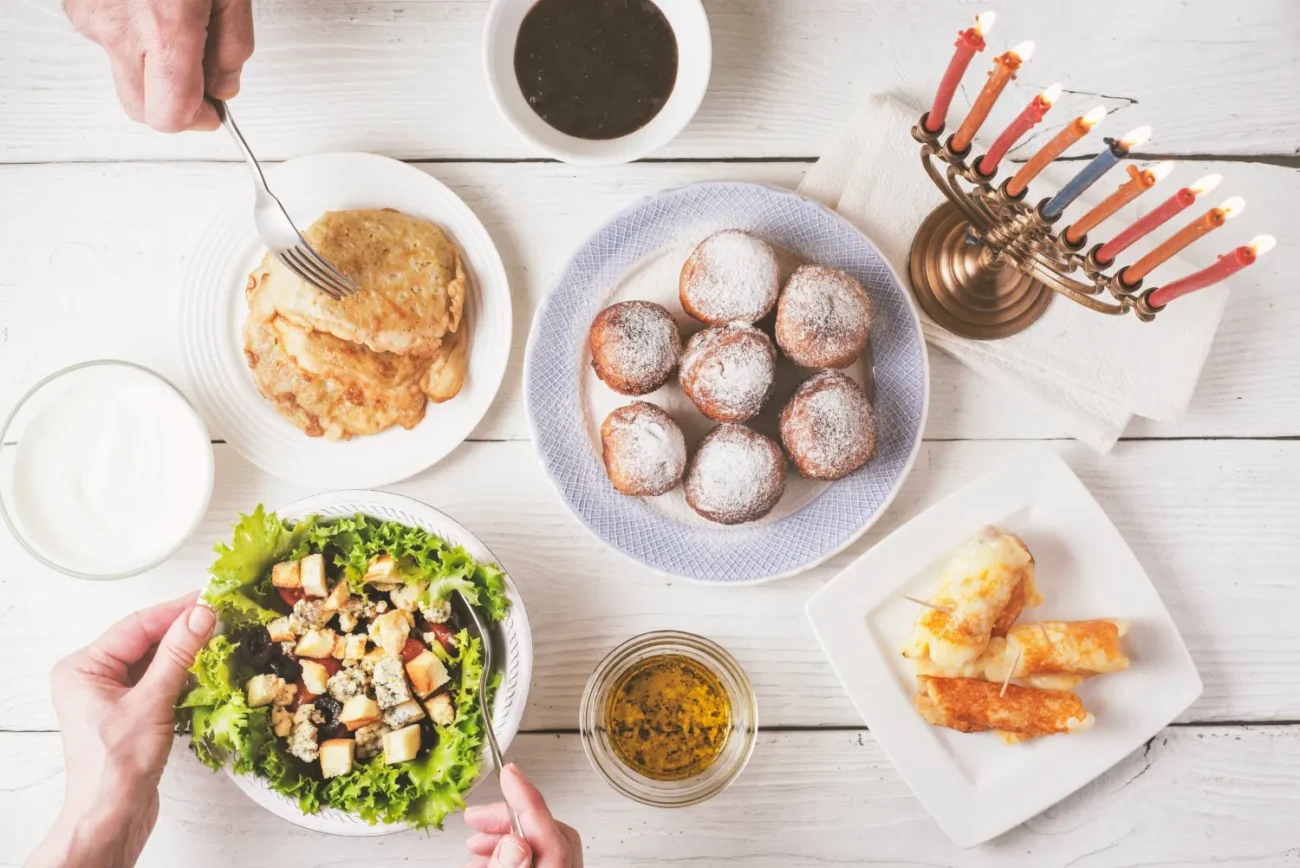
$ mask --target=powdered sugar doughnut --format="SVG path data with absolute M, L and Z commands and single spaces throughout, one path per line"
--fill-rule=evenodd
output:
M 678 362 L 682 349 L 680 334 L 673 318 L 663 306 L 647 301 L 627 301 L 608 306 L 597 315 L 589 331 L 589 339 L 593 368 L 600 379 L 617 392 L 628 395 L 644 395 L 657 389 L 667 381 Z
M 604 463 L 611 482 L 620 493 L 633 496 L 653 496 L 665 493 L 675 487 L 682 477 L 686 464 L 686 448 L 683 434 L 677 423 L 657 405 L 638 401 L 616 409 L 607 416 L 601 427 L 601 440 Z
M 783 289 L 778 304 L 775 331 L 777 344 L 795 364 L 813 368 L 845 368 L 856 360 L 867 344 L 871 314 L 870 300 L 865 290 L 851 275 L 837 269 L 814 265 L 803 265 L 796 270 Z
M 768 244 L 754 236 L 739 230 L 726 230 L 709 236 L 696 247 L 684 264 L 679 279 L 679 296 L 684 310 L 697 320 L 713 325 L 735 322 L 754 323 L 770 312 L 778 297 L 780 270 L 775 252 Z
M 758 415 L 770 395 L 776 372 L 776 352 L 771 340 L 763 331 L 740 322 L 703 329 L 688 341 L 679 372 L 679 381 L 684 392 L 705 416 L 718 422 L 743 422 Z
M 781 498 L 786 486 L 785 461 L 779 444 L 740 424 L 723 424 L 710 431 L 701 442 L 690 465 L 684 485 L 687 502 L 697 513 L 714 522 L 731 525 L 757 520 L 770 512 Z
M 837 480 L 864 465 L 873 455 L 876 447 L 876 421 L 873 408 L 860 387 L 850 378 L 837 372 L 824 371 L 803 382 L 786 405 L 780 417 L 781 439 L 803 477 L 822 480 Z

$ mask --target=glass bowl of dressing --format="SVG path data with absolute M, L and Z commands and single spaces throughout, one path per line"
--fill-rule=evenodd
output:
M 584 749 L 595 770 L 619 793 L 636 801 L 656 807 L 683 807 L 704 802 L 726 789 L 747 765 L 755 744 L 759 713 L 753 689 L 743 669 L 725 649 L 708 639 L 684 632 L 662 631 L 640 635 L 619 646 L 599 664 L 587 683 L 580 709 L 580 726 Z
M 119 361 L 91 361 L 71 366 L 41 380 L 21 398 L 0 429 L 0 517 L 20 544 L 38 561 L 67 575 L 84 579 L 118 579 L 140 574 L 166 561 L 198 526 L 206 512 L 213 488 L 213 450 L 205 424 L 184 396 L 163 377 L 136 364 Z

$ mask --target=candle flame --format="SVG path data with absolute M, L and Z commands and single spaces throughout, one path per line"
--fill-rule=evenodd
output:
M 975 16 L 975 30 L 982 36 L 987 34 L 992 28 L 996 19 L 996 13 L 992 11 L 988 11 Z
M 1234 217 L 1241 213 L 1245 206 L 1245 202 L 1243 198 L 1239 196 L 1234 196 L 1226 200 L 1219 206 L 1219 210 L 1223 212 L 1226 219 Z
M 1133 130 L 1126 134 L 1120 139 L 1120 143 L 1125 149 L 1130 150 L 1137 148 L 1146 143 L 1152 133 L 1152 128 L 1148 125 L 1143 125 Z
M 1063 89 L 1061 82 L 1055 82 L 1038 95 L 1038 99 L 1048 107 L 1052 106 L 1060 97 Z
M 1104 119 L 1108 109 L 1103 105 L 1099 105 L 1090 110 L 1082 116 L 1081 122 L 1087 130 L 1090 130 Z
M 1254 253 L 1257 257 L 1273 249 L 1276 244 L 1276 240 L 1273 236 L 1265 234 L 1258 236 L 1250 242 L 1248 246 L 1251 247 Z
M 1199 196 L 1209 192 L 1216 188 L 1223 181 L 1223 175 L 1216 173 L 1212 173 L 1200 179 L 1191 185 L 1189 189 L 1196 195 Z
M 1031 39 L 1022 43 L 1010 49 L 1009 53 L 1015 55 L 1022 63 L 1028 61 L 1034 52 L 1035 44 Z
M 1162 161 L 1148 166 L 1144 171 L 1151 176 L 1153 185 L 1168 176 L 1176 164 L 1174 161 Z

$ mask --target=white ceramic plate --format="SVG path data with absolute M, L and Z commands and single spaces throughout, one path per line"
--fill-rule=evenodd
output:
M 457 522 L 431 506 L 398 494 L 370 491 L 336 491 L 308 497 L 275 510 L 281 518 L 297 520 L 313 514 L 329 518 L 345 517 L 360 513 L 383 520 L 395 521 L 435 533 L 451 544 L 463 546 L 476 560 L 494 563 L 505 569 L 483 543 Z M 514 582 L 506 575 L 507 595 L 511 603 L 505 617 L 494 625 L 493 669 L 502 673 L 502 682 L 494 697 L 492 715 L 496 737 L 504 754 L 520 729 L 530 689 L 533 660 L 531 631 L 524 603 Z M 374 837 L 408 830 L 408 824 L 370 825 L 359 817 L 328 807 L 313 815 L 302 814 L 295 800 L 269 790 L 261 779 L 251 775 L 235 775 L 228 766 L 225 771 L 235 784 L 257 804 L 284 820 L 314 831 L 350 837 Z M 472 788 L 476 788 L 493 766 L 486 744 L 481 755 L 482 772 Z
M 808 618 L 835 670 L 875 738 L 940 827 L 959 846 L 970 847 L 994 837 L 1050 807 L 1133 752 L 1186 709 L 1202 692 L 1202 682 L 1172 619 L 1133 553 L 1084 485 L 1055 453 L 1032 451 L 1004 467 L 987 474 L 906 524 L 850 565 L 807 603 Z M 1021 623 L 1050 619 L 1126 618 L 1132 625 L 1122 642 L 1131 662 L 1129 671 L 1092 678 L 1076 690 L 1097 723 L 1089 733 L 1042 738 L 1016 746 L 1004 745 L 995 733 L 965 734 L 928 725 L 913 708 L 914 672 L 899 651 L 918 611 L 902 594 L 924 599 L 937 585 L 939 571 L 954 549 L 988 523 L 1021 535 L 1037 561 L 1036 577 L 1046 602 L 1022 614 Z
M 413 475 L 440 460 L 468 436 L 490 406 L 503 378 L 510 350 L 512 324 L 510 291 L 501 258 L 482 223 L 451 190 L 419 169 L 386 157 L 361 153 L 333 153 L 300 158 L 267 168 L 268 181 L 302 230 L 328 210 L 390 207 L 438 224 L 462 250 L 469 281 L 464 318 L 470 331 L 469 367 L 462 391 L 450 401 L 428 405 L 423 421 L 411 431 L 396 428 L 338 443 L 308 436 L 280 416 L 257 391 L 243 353 L 241 329 L 247 313 L 246 280 L 265 253 L 252 223 L 251 188 L 245 188 L 216 214 L 190 257 L 181 291 L 180 341 L 195 403 L 207 423 L 247 460 L 279 478 L 323 488 L 364 488 L 388 484 Z

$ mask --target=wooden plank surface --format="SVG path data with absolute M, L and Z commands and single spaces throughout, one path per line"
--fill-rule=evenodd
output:
M 855 726 L 861 724 L 804 620 L 803 604 L 810 594 L 883 535 L 967 481 L 1037 445 L 1014 442 L 935 442 L 926 444 L 899 497 L 876 526 L 845 553 L 795 579 L 741 589 L 698 586 L 658 576 L 613 552 L 588 534 L 560 503 L 527 442 L 466 444 L 428 473 L 392 488 L 442 508 L 476 534 L 500 557 L 522 589 L 534 632 L 535 674 L 525 729 L 576 729 L 578 702 L 587 677 L 607 651 L 626 638 L 647 630 L 673 628 L 701 633 L 722 643 L 737 656 L 755 684 L 765 726 Z M 1206 685 L 1205 695 L 1182 717 L 1183 721 L 1300 720 L 1300 651 L 1294 639 L 1300 589 L 1293 577 L 1300 549 L 1300 443 L 1292 441 L 1146 441 L 1122 443 L 1112 455 L 1102 457 L 1073 442 L 1052 443 L 1090 488 L 1144 564 L 1184 636 Z M 272 479 L 221 446 L 217 448 L 217 487 L 211 509 L 199 532 L 170 563 L 142 577 L 102 585 L 68 579 L 35 565 L 6 533 L 0 535 L 0 563 L 7 564 L 0 607 L 0 659 L 23 659 L 24 666 L 0 668 L 0 730 L 54 729 L 45 677 L 52 663 L 125 613 L 201 585 L 214 540 L 224 539 L 235 514 L 262 502 L 274 508 L 310 491 Z M 51 599 L 60 599 L 59 629 L 51 632 L 46 614 Z
M 1051 866 L 1225 865 L 1290 866 L 1300 861 L 1300 789 L 1300 726 L 1227 728 L 1180 727 L 1168 729 L 1092 783 L 1048 811 L 976 850 L 960 851 L 946 839 L 900 779 L 869 733 L 862 731 L 761 733 L 751 764 L 730 790 L 705 805 L 674 811 L 646 808 L 614 795 L 590 769 L 575 735 L 524 735 L 508 753 L 543 788 L 555 815 L 575 825 L 584 837 L 586 864 L 595 868 L 740 864 L 762 868 L 841 865 L 1028 868 Z M 441 834 L 407 833 L 373 840 L 333 838 L 300 830 L 259 809 L 228 780 L 197 764 L 179 741 L 163 781 L 159 824 L 139 863 L 142 868 L 173 868 L 183 854 L 186 868 L 365 868 L 457 865 L 466 857 L 464 822 L 453 816 Z M 62 760 L 57 734 L 3 734 L 0 745 L 0 865 L 18 865 L 53 818 L 62 792 Z M 496 797 L 492 783 L 472 803 Z
M 958 118 L 980 87 L 993 54 L 1029 38 L 1039 50 L 995 109 L 988 126 L 999 129 L 1038 91 L 1059 78 L 1068 90 L 1047 123 L 1019 151 L 1030 150 L 1077 114 L 1100 102 L 1115 112 L 1106 134 L 1115 136 L 1143 122 L 1154 125 L 1153 152 L 1292 155 L 1300 135 L 1300 101 L 1292 84 L 1300 74 L 1294 4 L 1286 0 L 1254 0 L 1248 7 L 1209 0 L 1146 2 L 1095 0 L 1073 25 L 1062 20 L 1058 4 L 1021 0 L 1002 0 L 988 50 L 973 64 L 953 108 Z M 326 150 L 368 150 L 407 158 L 538 157 L 497 115 L 481 72 L 480 43 L 487 0 L 280 0 L 256 4 L 257 48 L 235 109 L 259 156 L 267 160 Z M 816 0 L 706 0 L 714 41 L 713 74 L 708 94 L 693 124 L 657 157 L 814 157 L 868 94 L 893 90 L 923 103 L 931 96 L 944 69 L 955 34 L 988 4 L 956 4 L 942 0 Z M 231 143 L 221 134 L 191 134 L 172 139 L 131 124 L 116 105 L 106 59 L 100 50 L 75 34 L 60 12 L 60 0 L 11 0 L 0 5 L 0 123 L 0 162 L 139 159 L 237 159 Z
M 128 358 L 151 366 L 185 388 L 187 384 L 174 334 L 180 280 L 188 253 L 197 243 L 212 211 L 230 196 L 247 195 L 248 181 L 243 165 L 201 164 L 0 166 L 0 300 L 0 406 L 8 406 L 37 379 L 71 362 L 100 357 Z M 744 180 L 794 187 L 807 167 L 797 164 L 639 164 L 593 171 L 556 164 L 422 164 L 464 198 L 484 222 L 503 255 L 512 288 L 515 316 L 510 362 L 500 394 L 473 436 L 478 439 L 527 439 L 522 402 L 522 359 L 533 312 L 577 244 L 623 207 L 662 189 L 702 180 Z M 1212 170 L 1225 173 L 1230 190 L 1248 197 L 1249 208 L 1225 231 L 1236 243 L 1266 230 L 1279 234 L 1282 243 L 1262 263 L 1234 280 L 1234 302 L 1222 324 L 1189 413 L 1173 423 L 1134 421 L 1129 436 L 1287 436 L 1300 434 L 1300 392 L 1290 387 L 1300 356 L 1292 325 L 1300 316 L 1300 296 L 1281 275 L 1300 272 L 1300 245 L 1284 231 L 1300 192 L 1300 171 L 1256 164 L 1194 164 L 1178 167 L 1183 182 Z M 975 375 L 940 352 L 932 352 L 932 396 L 927 434 L 931 439 L 1063 437 L 1061 425 L 1035 403 Z M 1189 258 L 1208 264 L 1222 245 L 1206 243 L 1191 249 Z

